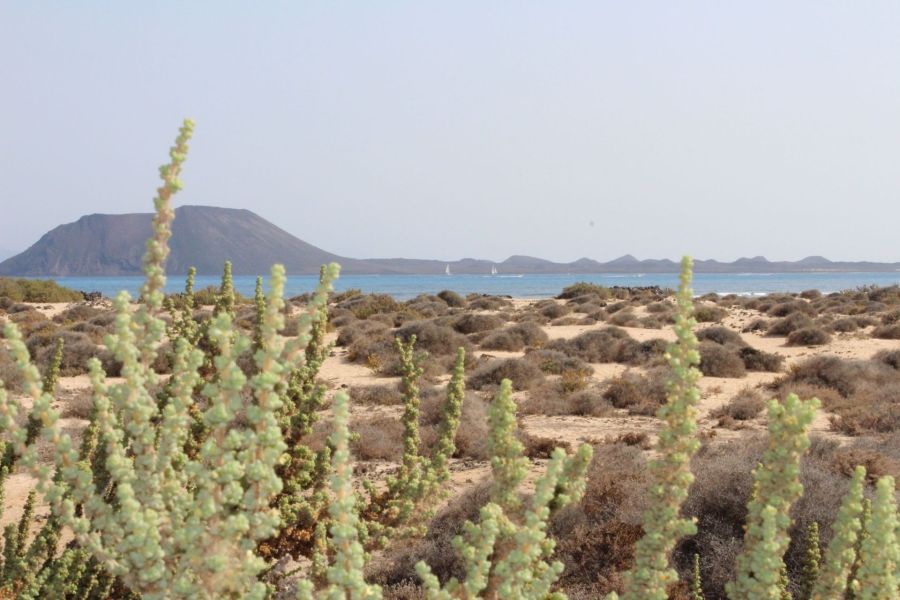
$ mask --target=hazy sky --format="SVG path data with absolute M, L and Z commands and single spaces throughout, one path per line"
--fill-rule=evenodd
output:
M 272 2 L 56 2 L 0 0 L 0 249 L 22 250 L 50 228 L 93 212 L 149 212 L 158 169 L 184 115 L 198 121 L 178 203 L 249 208 L 305 240 L 349 257 L 500 258 L 525 253 L 566 262 L 584 256 L 605 260 L 621 255 L 733 259 L 762 253 L 771 259 L 796 259 L 816 253 L 835 259 L 900 261 L 900 2 L 640 2 Z

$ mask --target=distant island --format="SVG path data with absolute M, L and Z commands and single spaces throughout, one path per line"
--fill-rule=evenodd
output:
M 235 275 L 266 274 L 273 263 L 283 263 L 290 275 L 317 274 L 321 263 L 339 261 L 345 274 L 441 274 L 449 271 L 455 274 L 511 274 L 678 273 L 678 262 L 668 259 L 638 259 L 629 254 L 605 263 L 586 258 L 567 263 L 559 263 L 528 256 L 514 255 L 501 262 L 469 258 L 453 261 L 394 258 L 361 259 L 342 257 L 307 243 L 248 210 L 203 206 L 182 206 L 177 209 L 167 269 L 170 273 L 183 273 L 193 265 L 202 276 L 220 273 L 224 262 L 230 259 Z M 152 215 L 148 213 L 114 215 L 100 214 L 86 215 L 74 222 L 56 227 L 23 252 L 0 262 L 0 276 L 119 276 L 140 275 L 144 244 L 150 233 Z M 764 273 L 900 271 L 900 263 L 856 262 L 835 262 L 820 256 L 811 256 L 798 261 L 774 261 L 759 256 L 732 261 L 695 260 L 695 273 Z

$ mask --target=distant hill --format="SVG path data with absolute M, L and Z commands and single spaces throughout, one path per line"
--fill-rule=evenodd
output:
M 176 212 L 167 271 L 171 273 L 185 273 L 190 265 L 196 267 L 199 274 L 220 274 L 224 262 L 230 259 L 235 275 L 267 274 L 273 263 L 284 264 L 289 274 L 316 274 L 323 263 L 337 260 L 346 274 L 441 274 L 448 267 L 455 274 L 489 274 L 494 266 L 500 274 L 572 273 L 665 273 L 678 271 L 678 262 L 666 259 L 640 260 L 628 254 L 605 264 L 585 257 L 570 263 L 558 263 L 534 257 L 514 255 L 499 263 L 471 258 L 451 262 L 400 258 L 359 259 L 342 257 L 307 243 L 247 210 L 200 206 L 181 206 Z M 92 214 L 51 230 L 27 250 L 0 263 L 0 275 L 35 276 L 119 276 L 140 274 L 146 239 L 151 235 L 152 214 Z M 696 272 L 725 273 L 744 273 L 831 271 L 900 271 L 900 263 L 834 262 L 819 256 L 812 256 L 796 262 L 772 262 L 759 256 L 727 263 L 711 260 L 695 260 Z

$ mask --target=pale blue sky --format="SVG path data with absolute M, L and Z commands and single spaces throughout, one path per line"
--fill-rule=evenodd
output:
M 47 230 L 89 212 L 149 212 L 156 174 L 183 115 L 197 119 L 196 134 L 178 202 L 248 208 L 311 243 L 344 255 L 503 259 L 512 253 L 569 261 L 584 256 L 605 260 L 621 255 L 731 259 L 760 253 L 777 260 L 820 254 L 836 259 L 900 260 L 900 4 L 893 2 L 398 2 L 56 2 L 0 0 L 0 248 L 22 250 Z

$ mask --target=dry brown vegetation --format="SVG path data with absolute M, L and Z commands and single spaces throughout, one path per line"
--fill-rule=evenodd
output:
M 327 387 L 349 387 L 353 408 L 351 423 L 357 472 L 377 479 L 394 470 L 402 451 L 395 337 L 417 338 L 417 350 L 425 355 L 419 424 L 424 449 L 435 443 L 450 365 L 457 347 L 467 348 L 467 387 L 451 470 L 450 495 L 422 538 L 377 552 L 368 570 L 372 581 L 386 584 L 387 598 L 422 598 L 413 564 L 424 558 L 441 578 L 462 574 L 450 541 L 487 500 L 487 402 L 500 380 L 508 377 L 515 383 L 523 440 L 537 472 L 551 448 L 589 442 L 596 446 L 584 500 L 554 515 L 550 530 L 557 543 L 556 557 L 567 566 L 559 584 L 573 598 L 597 597 L 621 587 L 621 572 L 631 564 L 635 543 L 643 533 L 640 525 L 648 481 L 646 465 L 660 423 L 652 416 L 665 400 L 667 371 L 660 367 L 671 335 L 672 304 L 666 290 L 613 288 L 574 285 L 554 300 L 526 301 L 490 296 L 463 296 L 447 291 L 402 302 L 388 296 L 351 291 L 335 295 L 330 305 L 333 351 L 320 374 Z M 793 392 L 822 399 L 823 415 L 815 427 L 816 440 L 801 469 L 806 492 L 792 510 L 792 543 L 785 559 L 791 581 L 798 580 L 805 525 L 818 521 L 824 546 L 831 537 L 830 525 L 853 466 L 863 463 L 873 480 L 881 474 L 900 475 L 900 352 L 900 292 L 895 288 L 873 288 L 826 295 L 810 292 L 755 298 L 711 295 L 697 300 L 698 315 L 711 324 L 698 327 L 702 372 L 713 379 L 703 380 L 699 416 L 700 437 L 707 440 L 691 465 L 696 478 L 684 510 L 698 519 L 698 534 L 680 542 L 672 559 L 684 579 L 690 574 L 694 552 L 699 554 L 706 598 L 722 598 L 724 582 L 733 576 L 734 557 L 740 551 L 752 470 L 761 456 L 766 400 Z M 99 356 L 116 373 L 102 341 L 114 322 L 109 306 L 79 303 L 52 310 L 0 298 L 1 317 L 18 323 L 39 366 L 46 366 L 58 338 L 65 339 L 59 404 L 74 433 L 90 413 L 91 404 L 83 367 L 88 357 Z M 326 412 L 305 441 L 311 448 L 323 448 L 331 425 Z M 6 353 L 0 350 L 0 378 L 14 394 L 19 381 Z M 249 307 L 239 309 L 238 325 L 248 331 L 256 319 Z M 195 321 L 206 322 L 209 310 L 197 310 Z

